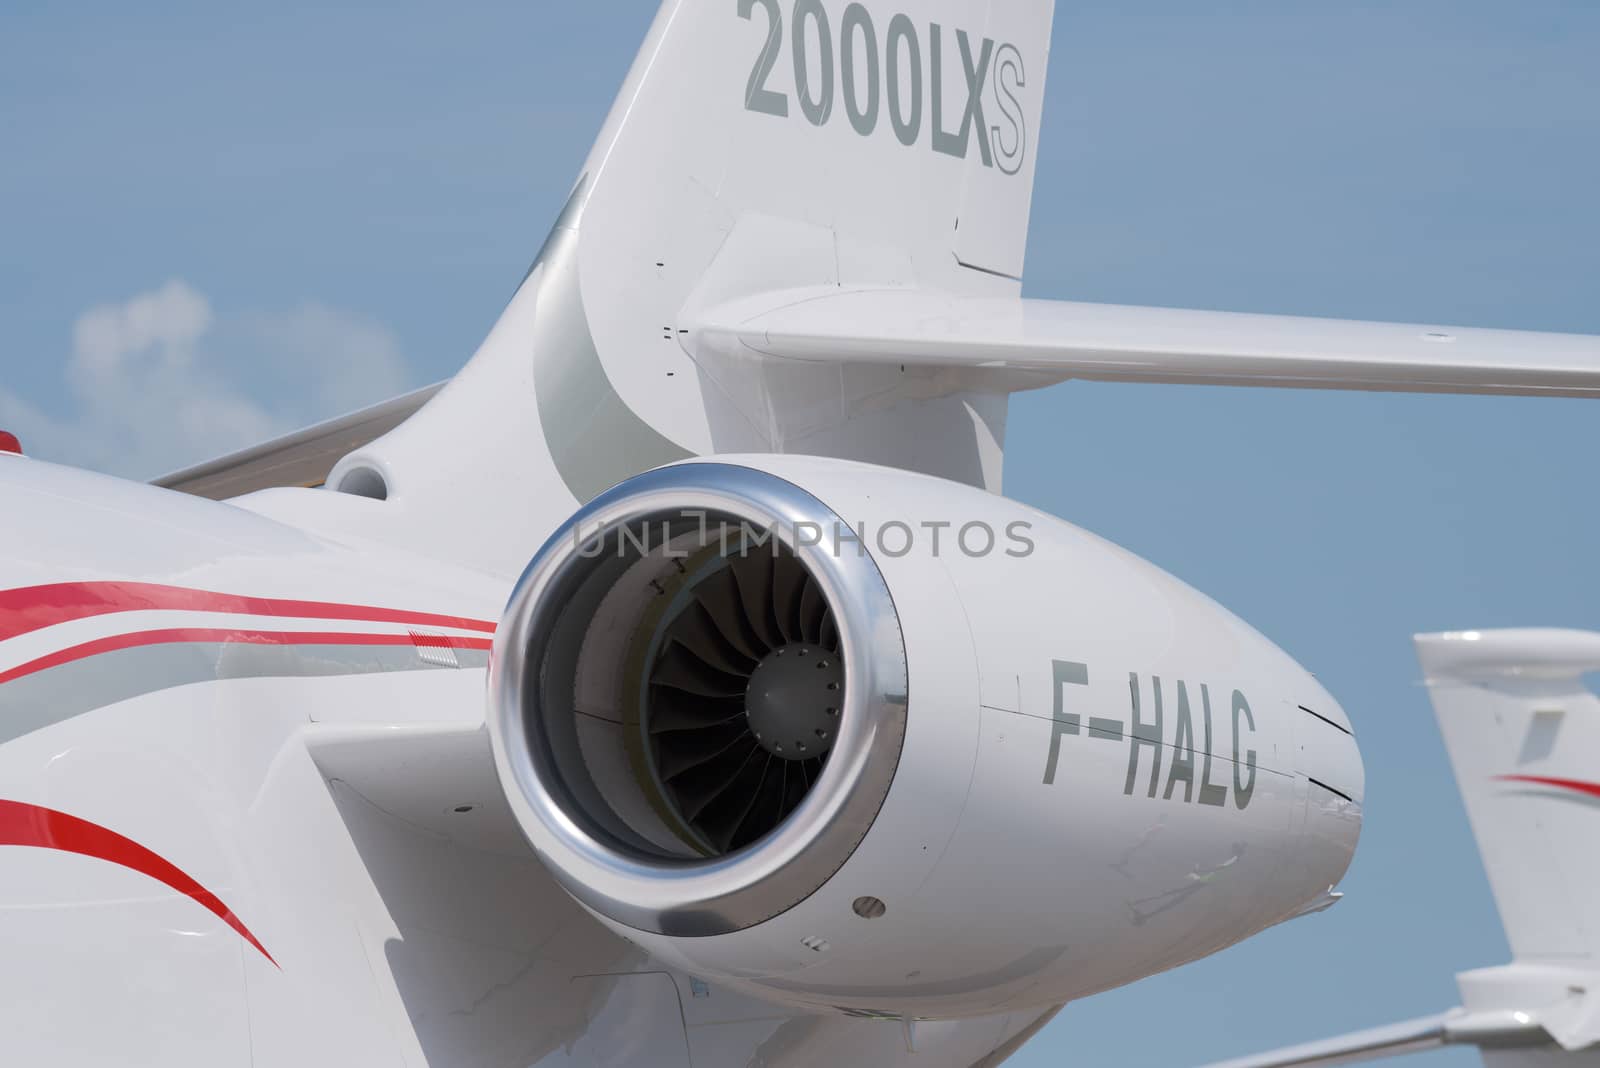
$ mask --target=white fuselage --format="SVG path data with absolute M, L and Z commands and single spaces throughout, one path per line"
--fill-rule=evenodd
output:
M 1192 610 L 1215 622 L 1226 614 L 1137 560 L 1106 545 L 1099 560 L 1144 576 L 1144 601 L 1113 573 L 1055 576 L 1104 609 L 1100 627 L 1052 626 L 1059 603 L 984 602 L 972 579 L 901 587 L 914 685 L 950 687 L 909 729 L 902 770 L 875 830 L 877 840 L 928 841 L 922 856 L 861 852 L 874 891 L 900 905 L 862 941 L 841 930 L 828 966 L 761 948 L 852 887 L 826 891 L 731 952 L 605 928 L 560 889 L 520 836 L 495 778 L 484 733 L 484 664 L 510 580 L 366 542 L 323 538 L 248 510 L 23 459 L 0 458 L 0 493 L 11 507 L 0 537 L 0 724 L 0 945 L 0 1018 L 18 1063 L 160 1062 L 172 1065 L 348 1063 L 634 1063 L 669 1039 L 700 1063 L 741 1063 L 757 1045 L 806 1020 L 793 1053 L 876 1050 L 888 1028 L 805 1008 L 933 945 L 939 965 L 984 981 L 964 986 L 934 968 L 877 993 L 909 1015 L 990 1015 L 920 1028 L 939 1035 L 939 1063 L 968 1064 L 1040 1017 L 1039 982 L 1059 1001 L 1175 965 L 1290 915 L 1343 871 L 1360 809 L 1308 800 L 1302 729 L 1287 685 L 1303 679 L 1286 659 L 1259 660 L 1243 625 L 1188 661 L 1172 642 Z M 1211 741 L 1196 741 L 1194 789 L 1162 772 L 1134 745 L 1136 789 L 1125 790 L 1131 743 L 1095 735 L 1090 715 L 1128 716 L 1129 671 L 1148 702 L 1163 685 L 1171 724 L 1183 678 L 1199 736 L 1202 684 L 1212 688 Z M 1272 693 L 1252 698 L 1259 765 L 1248 806 L 1241 809 L 1230 698 L 1243 669 L 1271 663 Z M 1096 670 L 1080 698 L 1085 733 L 1059 736 L 1037 665 L 1071 653 Z M 1028 613 L 1035 640 L 982 650 L 982 683 L 943 640 L 957 589 L 966 593 L 967 663 L 1007 614 Z M 700 998 L 701 974 L 743 959 L 770 984 L 719 984 Z M 318 491 L 278 491 L 315 498 L 315 510 L 369 508 L 376 502 Z M 740 985 L 792 1003 L 783 1010 L 739 992 Z M 955 794 L 925 791 L 954 776 L 971 783 Z M 1315 835 L 1337 840 L 1332 851 L 1305 850 Z M 1145 617 L 1134 638 L 1117 612 Z M 897 1038 L 881 1061 L 906 1054 Z

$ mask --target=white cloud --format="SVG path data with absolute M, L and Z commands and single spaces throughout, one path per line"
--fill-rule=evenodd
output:
M 208 299 L 182 280 L 175 280 L 123 302 L 93 307 L 77 318 L 63 372 L 72 402 L 70 412 L 49 413 L 0 387 L 0 425 L 17 432 L 29 454 L 133 477 L 150 477 L 250 445 L 313 422 L 393 396 L 409 387 L 409 373 L 394 334 L 380 323 L 317 304 L 306 304 L 284 313 L 217 318 Z
M 69 369 L 72 374 L 82 378 L 89 389 L 131 367 L 135 361 L 150 361 L 163 370 L 181 370 L 192 362 L 194 345 L 213 325 L 209 302 L 185 283 L 174 279 L 154 292 L 138 295 L 122 304 L 98 306 L 80 316 L 73 329 L 74 349 Z

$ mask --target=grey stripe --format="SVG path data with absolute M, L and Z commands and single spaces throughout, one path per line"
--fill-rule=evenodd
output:
M 319 677 L 416 670 L 450 670 L 427 662 L 416 646 L 298 645 L 204 642 L 160 644 L 115 650 L 48 668 L 0 685 L 0 744 L 104 706 L 184 684 L 216 680 L 273 677 Z M 488 651 L 455 649 L 462 668 L 486 666 Z
M 538 287 L 531 340 L 536 404 L 547 448 L 562 481 L 581 504 L 630 476 L 694 454 L 665 438 L 624 403 L 606 374 L 591 334 L 582 299 L 577 257 L 579 228 L 589 186 L 587 175 L 578 184 L 529 271 L 528 278 Z

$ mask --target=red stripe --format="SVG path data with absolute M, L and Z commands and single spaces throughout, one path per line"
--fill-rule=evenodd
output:
M 154 852 L 125 837 L 97 824 L 54 810 L 14 801 L 0 800 L 0 845 L 24 846 L 57 850 L 101 859 L 141 873 L 198 902 L 234 930 L 276 967 L 277 963 L 256 938 L 220 899 L 183 871 Z
M 497 625 L 493 622 L 462 617 L 398 609 L 325 602 L 253 597 L 159 584 L 112 581 L 50 584 L 0 591 L 0 641 L 59 623 L 105 614 L 141 610 L 182 610 L 324 619 L 340 619 L 420 625 L 492 632 Z
M 40 671 L 91 656 L 122 649 L 158 644 L 214 642 L 277 645 L 417 645 L 411 634 L 333 632 L 285 632 L 216 628 L 174 628 L 129 633 L 97 639 L 41 656 L 0 674 L 0 684 Z M 445 644 L 458 649 L 489 650 L 493 644 L 490 638 L 441 636 Z
M 1600 798 L 1600 783 L 1595 783 L 1572 779 L 1522 775 L 1502 775 L 1495 777 L 1497 781 L 1516 782 L 1560 788 Z

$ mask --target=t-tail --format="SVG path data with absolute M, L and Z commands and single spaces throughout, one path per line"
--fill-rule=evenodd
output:
M 1600 886 L 1600 702 L 1585 680 L 1600 670 L 1600 633 L 1550 629 L 1507 629 L 1417 635 L 1415 643 L 1438 721 L 1513 957 L 1512 963 L 1458 974 L 1463 1006 L 1440 1014 L 1218 1064 L 1209 1068 L 1280 1068 L 1351 1063 L 1450 1045 L 1477 1045 L 1488 1068 L 1578 1068 L 1600 1065 Z
M 327 479 L 335 489 L 380 488 L 395 516 L 480 515 L 484 520 L 475 554 L 510 566 L 574 507 L 629 476 L 688 456 L 740 452 L 800 452 L 874 461 L 998 489 L 1007 390 L 937 370 L 841 367 L 815 361 L 782 366 L 737 343 L 725 344 L 714 323 L 743 321 L 741 301 L 787 305 L 803 294 L 912 289 L 980 299 L 1018 298 L 1030 209 L 1054 0 L 670 0 L 663 4 L 555 225 L 502 317 L 469 364 L 406 424 L 344 457 Z M 460 461 L 452 468 L 438 463 L 442 451 Z

